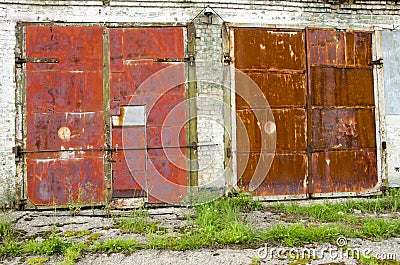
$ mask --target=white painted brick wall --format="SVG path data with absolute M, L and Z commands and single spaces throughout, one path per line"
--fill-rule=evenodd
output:
M 388 124 L 387 129 L 387 151 L 388 155 L 387 157 L 388 173 L 389 177 L 388 182 L 389 180 L 389 186 L 400 187 L 400 115 L 387 115 L 386 118 L 386 123 Z
M 200 21 L 196 19 L 196 74 L 198 82 L 197 86 L 198 90 L 197 112 L 198 116 L 197 126 L 198 130 L 198 139 L 199 145 L 210 144 L 217 144 L 214 146 L 200 147 L 198 151 L 199 163 L 199 185 L 203 187 L 224 187 L 224 151 L 223 138 L 224 134 L 223 99 L 223 91 L 222 87 L 223 81 L 223 66 L 221 60 L 222 49 L 221 28 L 222 23 L 212 24 L 204 24 Z
M 321 0 L 264 1 L 246 0 L 238 0 L 233 2 L 228 0 L 196 0 L 188 2 L 183 0 L 159 1 L 122 0 L 118 1 L 111 0 L 110 6 L 103 6 L 101 1 L 53 1 L 31 0 L 1 0 L 0 5 L 0 104 L 1 108 L 0 125 L 0 202 L 7 202 L 7 197 L 12 196 L 15 173 L 14 157 L 11 151 L 15 141 L 14 136 L 15 97 L 14 66 L 15 26 L 18 21 L 31 22 L 47 22 L 56 21 L 101 23 L 105 22 L 148 23 L 175 23 L 190 22 L 206 4 L 210 4 L 226 22 L 268 27 L 288 27 L 303 28 L 307 26 L 314 27 L 325 27 L 365 29 L 371 29 L 375 26 L 391 28 L 400 24 L 400 6 L 388 1 L 364 1 L 359 4 L 345 4 L 341 5 L 325 3 Z M 202 83 L 199 87 L 198 96 L 207 99 L 198 106 L 198 114 L 212 115 L 213 119 L 199 117 L 199 143 L 212 142 L 219 146 L 200 149 L 200 165 L 208 164 L 206 158 L 213 158 L 212 164 L 199 174 L 201 183 L 205 183 L 217 176 L 222 169 L 223 161 L 223 127 L 218 123 L 222 121 L 222 109 L 212 104 L 206 104 L 214 99 L 222 101 L 222 88 Z M 214 64 L 211 68 L 204 72 L 198 70 L 199 78 L 202 74 L 215 80 L 217 84 L 221 81 L 222 71 L 217 71 L 220 67 L 221 53 L 220 24 L 198 27 L 197 33 L 200 38 L 197 42 L 197 58 L 200 66 L 201 61 Z M 389 117 L 387 121 L 388 138 L 394 143 L 392 147 L 388 141 L 389 152 L 400 153 L 400 148 L 398 132 L 398 119 Z M 388 161 L 389 171 L 398 165 L 398 159 L 394 158 Z

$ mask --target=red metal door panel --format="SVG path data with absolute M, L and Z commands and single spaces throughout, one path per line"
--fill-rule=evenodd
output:
M 100 152 L 96 152 L 98 157 L 88 158 L 72 158 L 60 159 L 36 159 L 28 156 L 27 163 L 27 174 L 28 196 L 31 202 L 35 205 L 65 205 L 69 203 L 78 202 L 84 204 L 90 204 L 104 202 L 104 179 L 98 176 L 104 176 L 104 161 Z
M 114 127 L 113 130 L 112 139 L 113 145 L 122 148 L 143 149 L 141 150 L 121 150 L 116 152 L 113 156 L 113 188 L 115 197 L 126 198 L 141 196 L 144 196 L 145 194 L 142 188 L 146 186 L 146 175 L 145 154 L 143 150 L 146 145 L 144 127 Z M 130 169 L 125 161 L 130 161 L 130 163 L 134 165 L 134 168 Z M 128 135 L 132 135 L 132 137 L 123 137 L 123 134 Z
M 103 60 L 102 27 L 26 26 L 26 55 L 28 59 L 42 60 L 48 58 L 57 59 L 59 63 L 35 63 L 28 61 L 26 68 L 26 111 L 27 135 L 26 133 L 28 199 L 35 205 L 63 205 L 77 200 L 81 203 L 95 203 L 104 201 L 104 169 L 103 152 L 95 151 L 104 147 L 103 88 Z
M 372 33 L 366 32 L 346 32 L 324 29 L 307 29 L 310 73 L 309 75 L 312 100 L 312 149 L 310 185 L 311 196 L 324 196 L 338 194 L 344 194 L 348 192 L 356 193 L 370 190 L 376 187 L 378 181 L 377 170 L 375 116 L 372 59 Z
M 45 26 L 26 26 L 26 53 L 28 58 L 55 58 L 59 60 L 59 63 L 31 63 L 27 64 L 27 70 L 47 70 L 90 71 L 95 71 L 102 70 L 103 64 L 102 27 L 91 27 Z
M 236 28 L 234 32 L 234 57 L 235 67 L 247 74 L 256 83 L 268 102 L 269 106 L 262 100 L 258 91 L 249 89 L 250 85 L 237 79 L 235 83 L 236 93 L 236 112 L 237 116 L 236 125 L 237 172 L 239 180 L 238 186 L 248 189 L 252 179 L 261 177 L 263 183 L 252 193 L 256 196 L 307 196 L 307 157 L 306 152 L 307 118 L 305 109 L 307 92 L 306 79 L 306 65 L 305 34 L 301 31 L 279 31 L 251 28 Z M 266 117 L 270 106 L 275 120 L 274 124 L 267 122 Z M 276 136 L 276 152 L 270 147 Z M 267 147 L 264 151 L 262 146 Z
M 185 122 L 186 112 L 184 104 L 179 104 L 185 102 L 184 73 L 184 63 L 167 63 L 153 62 L 158 58 L 184 58 L 184 31 L 182 27 L 162 27 L 158 28 L 138 28 L 110 29 L 111 87 L 111 115 L 122 115 L 120 110 L 122 105 L 146 105 L 146 133 L 144 149 L 149 147 L 148 151 L 142 150 L 141 155 L 137 154 L 137 159 L 118 160 L 113 167 L 113 191 L 114 197 L 120 197 L 121 191 L 138 190 L 138 186 L 143 190 L 147 189 L 148 201 L 152 203 L 167 202 L 178 202 L 183 200 L 187 193 L 186 150 L 173 147 L 186 145 L 186 135 Z M 113 138 L 117 138 L 118 130 L 122 131 L 122 148 L 134 148 L 128 139 L 135 137 L 136 133 L 129 131 L 130 127 L 122 123 L 120 127 L 113 127 Z M 140 175 L 142 164 L 146 165 L 145 175 Z M 121 150 L 120 153 L 124 153 L 126 158 L 128 150 Z M 143 183 L 147 178 L 147 187 Z

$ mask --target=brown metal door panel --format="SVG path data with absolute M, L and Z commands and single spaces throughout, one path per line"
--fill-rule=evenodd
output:
M 103 66 L 102 56 L 103 57 L 102 35 L 103 27 L 90 26 L 86 27 L 82 26 L 26 26 L 26 54 L 27 58 L 54 58 L 59 60 L 59 63 L 31 63 L 27 64 L 27 70 L 55 70 L 70 71 L 74 70 L 95 71 L 102 70 Z
M 240 141 L 237 142 L 237 148 L 236 146 L 238 152 L 273 152 L 275 148 L 275 141 L 276 135 L 274 134 L 275 130 L 270 128 L 271 123 L 266 115 L 267 111 L 264 109 L 237 109 L 236 113 L 238 121 L 237 122 L 237 128 L 236 133 L 241 136 Z M 274 123 L 272 126 L 277 127 Z
M 376 158 L 375 105 L 372 60 L 372 33 L 356 31 L 352 32 L 329 29 L 307 29 L 306 34 L 300 31 L 296 32 L 253 28 L 233 29 L 234 37 L 234 60 L 235 66 L 245 72 L 260 88 L 271 107 L 276 125 L 276 151 L 272 165 L 264 181 L 254 193 L 261 196 L 292 195 L 300 195 L 310 192 L 316 196 L 358 192 L 375 188 L 377 183 Z M 257 92 L 246 89 L 252 85 L 240 79 L 235 84 L 237 92 L 236 98 L 237 156 L 238 176 L 241 181 L 240 186 L 247 187 L 261 162 L 272 155 L 267 153 L 260 154 L 264 130 L 253 108 L 262 111 L 264 104 Z M 305 58 L 306 51 L 305 46 L 307 42 L 307 62 Z M 285 190 L 283 183 L 287 183 L 289 188 Z
M 183 39 L 184 35 L 183 27 L 146 27 L 140 28 L 110 29 L 111 87 L 111 114 L 122 118 L 121 105 L 146 105 L 146 143 L 141 153 L 147 170 L 144 175 L 148 182 L 147 189 L 148 202 L 152 203 L 181 201 L 187 194 L 187 182 L 186 159 L 186 148 L 175 148 L 181 146 L 186 146 L 186 136 L 185 121 L 186 117 L 185 96 L 185 71 L 183 63 L 156 62 L 160 59 L 171 58 L 183 59 L 185 52 Z M 122 189 L 126 195 L 132 190 L 139 188 L 127 180 L 140 174 L 139 166 L 127 159 L 125 167 L 119 167 L 115 164 L 113 173 L 114 183 L 114 196 L 120 196 Z M 123 138 L 135 137 L 135 133 L 122 123 Z M 138 183 L 141 189 L 145 189 L 146 185 Z M 127 153 L 129 150 L 120 150 L 121 153 Z M 122 148 L 126 148 L 127 143 L 123 143 Z
M 276 147 L 276 151 L 279 152 L 283 151 L 288 152 L 304 152 L 306 148 L 307 144 L 306 145 L 307 120 L 306 113 L 305 109 L 288 108 L 286 109 L 273 109 L 276 127 L 276 140 L 277 138 Z
M 98 152 L 98 158 L 77 158 L 55 159 L 39 159 L 31 158 L 29 153 L 27 157 L 27 176 L 28 198 L 34 205 L 64 205 L 75 202 L 91 204 L 104 202 L 104 161 L 102 157 L 102 153 Z
M 352 149 L 357 149 L 376 148 L 375 129 L 375 115 L 373 109 L 315 109 L 313 112 L 313 146 L 314 150 L 329 150 Z
M 305 39 L 304 32 L 300 31 L 295 31 L 287 32 L 253 28 L 234 28 L 235 43 L 240 43 L 240 46 L 234 45 L 239 49 L 235 49 L 235 67 L 242 70 L 247 69 L 256 69 L 263 70 L 267 69 L 286 70 L 305 70 L 306 66 Z
M 259 91 L 252 90 L 248 87 L 255 87 L 250 80 L 237 76 L 235 80 L 236 96 L 236 138 L 238 185 L 247 190 L 254 179 L 263 180 L 257 189 L 252 193 L 256 196 L 306 196 L 307 190 L 306 184 L 307 168 L 306 143 L 307 130 L 306 99 L 307 92 L 306 81 L 306 65 L 305 34 L 301 31 L 279 31 L 255 28 L 234 29 L 234 59 L 235 67 L 244 71 L 257 85 L 265 98 L 260 97 Z M 275 121 L 273 125 L 268 122 L 266 113 L 271 110 Z M 265 103 L 265 99 L 269 102 L 269 106 Z
M 311 181 L 312 189 L 313 193 L 327 193 L 327 196 L 332 193 L 359 192 L 374 188 L 378 180 L 377 175 L 377 170 L 376 151 L 352 150 L 347 151 L 330 151 L 312 154 L 312 173 L 313 177 Z
M 264 172 L 268 171 L 268 174 L 259 188 L 254 191 L 253 196 L 271 196 L 272 193 L 275 196 L 280 196 L 306 194 L 307 192 L 307 157 L 306 153 L 300 154 L 287 154 L 259 153 L 251 153 L 249 154 L 238 154 L 237 158 L 238 160 L 238 173 L 241 173 L 241 177 L 238 182 L 241 188 L 249 189 L 249 184 L 254 175 L 257 165 L 260 172 Z M 272 165 L 270 164 L 272 160 Z
M 376 138 L 373 70 L 371 65 L 372 55 L 372 32 L 347 32 L 330 29 L 308 29 L 307 33 L 310 68 L 309 80 L 312 103 L 310 114 L 312 130 L 310 191 L 313 196 L 338 196 L 350 192 L 354 193 L 374 189 L 378 183 L 376 152 Z
M 371 65 L 372 55 L 372 32 L 352 32 L 338 31 L 330 29 L 307 29 L 308 56 L 310 65 L 327 65 L 343 67 L 368 67 Z
M 119 148 L 132 149 L 143 149 L 141 150 L 118 150 L 113 155 L 113 197 L 123 197 L 121 198 L 143 196 L 145 195 L 143 188 L 146 187 L 146 159 L 144 151 L 143 151 L 146 145 L 145 140 L 145 130 L 143 126 L 137 126 L 133 127 L 114 127 L 112 131 L 112 140 L 114 147 L 118 146 Z M 128 135 L 123 138 L 123 134 Z
M 104 147 L 103 81 L 103 60 L 102 27 L 26 26 L 26 54 L 27 58 L 26 73 L 26 119 L 27 129 L 26 134 L 28 199 L 35 205 L 64 205 L 78 200 L 84 204 L 104 201 L 104 152 L 94 151 Z M 58 60 L 58 63 L 39 63 L 49 58 Z
M 372 57 L 372 33 L 370 32 L 355 32 L 354 35 L 354 49 L 355 65 L 358 66 L 371 67 Z
M 302 73 L 253 73 L 248 74 L 253 81 L 258 85 L 268 101 L 269 104 L 272 108 L 275 107 L 289 106 L 304 107 L 306 103 L 306 76 Z M 258 101 L 252 98 L 259 96 L 255 94 L 253 95 L 249 94 L 253 91 L 249 90 L 244 86 L 238 86 L 238 93 L 250 99 L 252 103 Z M 244 104 L 237 100 L 236 104 L 238 108 Z M 280 98 L 279 94 L 285 91 L 285 96 Z M 252 107 L 261 107 L 257 105 L 252 104 Z
M 322 106 L 326 107 L 331 106 L 349 106 L 353 107 L 362 106 L 374 106 L 373 74 L 372 69 L 358 68 L 347 68 L 325 67 L 321 67 L 313 66 L 310 73 L 312 102 L 314 106 Z

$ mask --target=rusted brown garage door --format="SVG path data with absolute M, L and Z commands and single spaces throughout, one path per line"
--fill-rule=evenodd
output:
M 237 122 L 237 146 L 238 172 L 244 172 L 238 184 L 247 189 L 257 165 L 266 168 L 265 179 L 262 183 L 253 193 L 257 196 L 268 196 L 289 195 L 301 197 L 307 196 L 307 171 L 306 138 L 307 130 L 306 101 L 306 62 L 305 33 L 301 31 L 280 31 L 260 29 L 236 28 L 234 32 L 234 55 L 235 67 L 247 74 L 255 81 L 268 101 L 275 119 L 277 137 L 276 149 L 275 153 L 270 150 L 261 150 L 261 142 L 262 134 L 266 135 L 265 139 L 270 139 L 264 121 L 257 121 L 255 112 L 264 112 L 260 116 L 265 116 L 268 111 L 268 106 L 260 106 L 252 104 L 260 100 L 252 98 L 258 94 L 249 92 L 247 86 L 236 83 L 236 111 L 241 120 Z M 248 140 L 250 141 L 250 150 L 246 150 L 246 146 L 241 145 Z M 270 159 L 274 159 L 268 174 L 268 164 Z M 240 129 L 242 121 L 246 129 Z M 244 162 L 248 156 L 248 163 Z
M 145 28 L 138 28 L 110 29 L 111 82 L 110 107 L 114 120 L 119 118 L 120 122 L 113 122 L 112 136 L 113 146 L 118 145 L 121 150 L 113 155 L 113 197 L 120 198 L 147 196 L 150 203 L 166 202 L 180 202 L 187 196 L 186 147 L 184 63 L 184 27 Z M 143 121 L 131 121 L 132 116 L 143 116 Z
M 378 181 L 377 174 L 374 91 L 372 60 L 372 33 L 366 32 L 347 32 L 331 30 L 307 29 L 309 69 L 309 82 L 312 99 L 312 108 L 310 112 L 312 120 L 312 148 L 310 186 L 310 192 L 315 196 L 323 196 L 330 193 L 359 192 L 374 188 Z
M 104 201 L 104 171 L 103 152 L 98 150 L 104 147 L 103 91 L 102 28 L 97 27 L 26 26 L 26 54 L 27 58 L 26 71 L 26 149 L 28 199 L 35 205 L 63 205 L 73 201 L 79 201 L 83 203 L 96 203 Z
M 339 195 L 345 192 L 359 192 L 374 188 L 377 182 L 373 76 L 372 61 L 372 34 L 367 32 L 340 32 L 333 30 L 308 29 L 306 32 L 289 30 L 285 31 L 254 28 L 235 28 L 233 32 L 234 36 L 234 59 L 235 67 L 249 75 L 259 86 L 269 103 L 275 118 L 277 139 L 275 156 L 270 170 L 265 172 L 265 180 L 254 192 L 255 196 L 280 197 L 284 196 L 298 197 Z M 257 94 L 247 91 L 247 86 L 241 86 L 236 80 L 236 111 L 241 120 L 237 119 L 237 158 L 239 186 L 248 189 L 248 185 L 258 164 L 266 164 L 273 154 L 260 149 L 261 135 L 267 133 L 263 121 L 257 121 L 254 114 L 264 108 L 257 106 L 251 106 L 251 95 Z M 249 153 L 241 144 L 246 138 L 251 142 Z M 242 94 L 248 97 L 250 104 L 243 101 Z M 239 130 L 243 121 L 245 130 Z M 248 163 L 243 157 L 249 156 Z

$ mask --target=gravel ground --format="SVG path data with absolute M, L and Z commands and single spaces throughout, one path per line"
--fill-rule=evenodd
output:
M 219 249 L 202 249 L 191 251 L 149 250 L 140 250 L 128 256 L 121 254 L 93 254 L 84 256 L 76 263 L 81 265 L 93 264 L 97 265 L 106 264 L 153 264 L 172 264 L 176 265 L 213 264 L 223 265 L 230 264 L 358 264 L 354 256 L 359 254 L 372 255 L 380 259 L 391 259 L 400 260 L 400 238 L 393 238 L 377 242 L 367 240 L 343 238 L 340 243 L 346 246 L 344 251 L 338 251 L 338 246 L 329 244 L 310 244 L 295 249 L 264 245 L 252 248 L 241 246 L 227 247 Z M 90 231 L 90 233 L 101 233 L 99 241 L 118 238 L 134 238 L 139 241 L 145 241 L 146 237 L 139 235 L 123 234 L 119 229 L 114 227 L 114 219 L 106 217 L 102 211 L 84 211 L 78 216 L 70 216 L 68 212 L 37 211 L 19 212 L 11 212 L 4 216 L 9 219 L 16 221 L 16 230 L 20 236 L 42 240 L 52 231 L 60 235 L 69 231 Z M 186 216 L 195 214 L 192 208 L 160 208 L 148 210 L 151 220 L 172 231 L 182 228 L 188 224 Z M 284 216 L 264 210 L 251 212 L 244 215 L 247 221 L 260 228 L 267 229 L 274 225 L 281 223 L 288 223 Z M 0 261 L 1 264 L 29 264 L 29 261 L 37 257 L 19 257 Z M 44 264 L 55 264 L 62 261 L 61 257 L 52 257 Z M 113 211 L 113 216 L 124 216 L 130 213 L 126 211 Z M 79 238 L 73 239 L 78 241 L 85 240 L 91 235 L 86 235 Z M 390 214 L 387 218 L 393 218 Z

